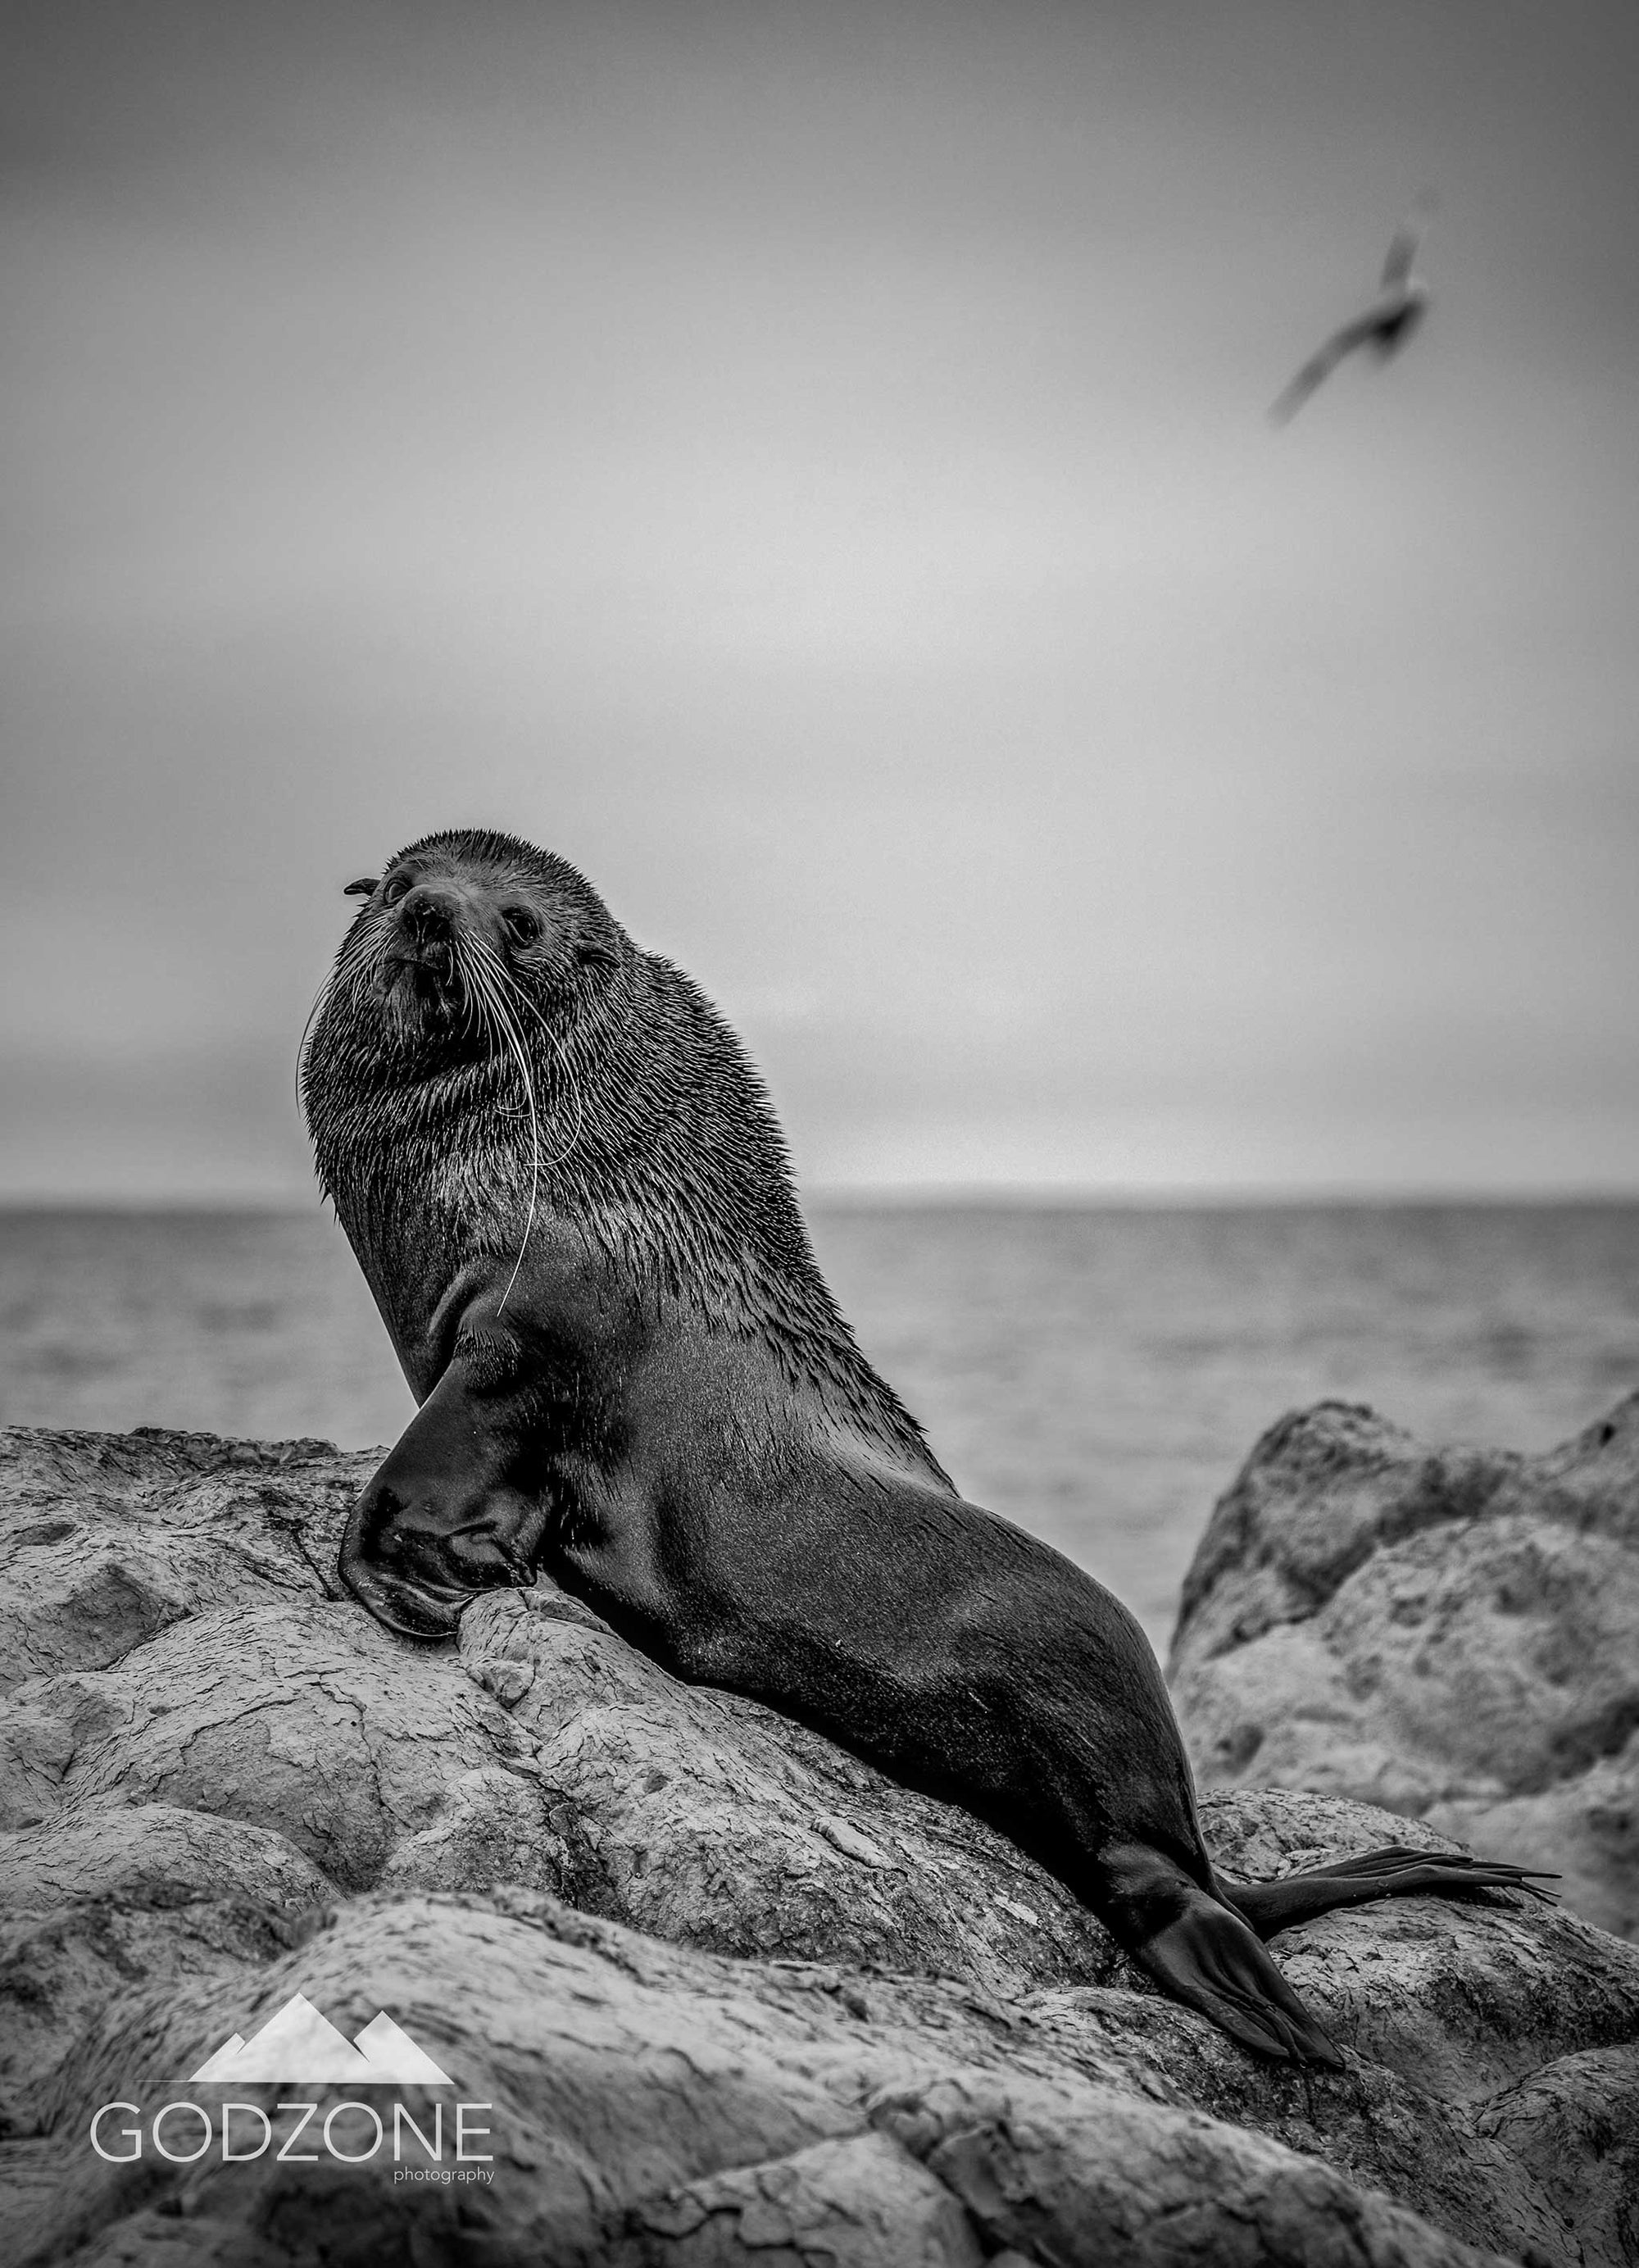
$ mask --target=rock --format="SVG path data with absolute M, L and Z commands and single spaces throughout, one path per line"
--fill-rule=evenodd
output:
M 1432 1452 L 1366 1408 L 1328 1403 L 1284 1418 L 1264 1436 L 1214 1513 L 1186 1580 L 1167 1675 L 1202 1786 L 1305 1788 L 1371 1801 L 1457 1837 L 1481 1854 L 1559 1873 L 1564 1902 L 1586 1918 L 1629 1939 L 1639 1934 L 1639 1394 L 1572 1440 L 1542 1457 L 1460 1448 Z
M 902 1789 L 812 1734 L 739 1697 L 678 1683 L 549 1585 L 484 1598 L 446 1649 L 396 1640 L 336 1592 L 330 1572 L 341 1520 L 370 1460 L 194 1437 L 17 1434 L 0 1451 L 0 1528 L 15 1676 L 4 1718 L 0 2169 L 10 2258 L 20 2263 L 241 2264 L 607 2264 L 624 2268 L 1069 2264 L 1613 2263 L 1638 2258 L 1632 2136 L 1639 2131 L 1639 1952 L 1573 1917 L 1503 1893 L 1368 1906 L 1279 1936 L 1281 1962 L 1345 2049 L 1344 2072 L 1304 2078 L 1260 2062 L 1149 1985 L 1056 1881 L 965 1813 Z M 257 2032 L 299 1993 L 349 2042 L 385 2010 L 450 2081 L 189 2081 L 208 2056 Z M 1449 1843 L 1349 1800 L 1251 1789 L 1209 1797 L 1203 1822 L 1224 1867 L 1264 1876 L 1393 1838 Z

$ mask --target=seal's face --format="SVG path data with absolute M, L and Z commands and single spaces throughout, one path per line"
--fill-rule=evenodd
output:
M 352 892 L 366 897 L 349 952 L 379 1013 L 383 1036 L 400 1049 L 450 1056 L 487 1051 L 502 1041 L 509 1003 L 516 1014 L 519 990 L 536 1005 L 562 999 L 587 961 L 599 957 L 599 940 L 589 933 L 584 912 L 549 876 L 512 858 L 470 847 L 474 838 L 445 837 L 408 850 L 393 859 L 379 880 L 354 883 Z

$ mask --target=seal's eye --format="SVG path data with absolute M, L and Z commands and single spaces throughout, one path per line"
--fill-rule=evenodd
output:
M 536 942 L 541 934 L 542 924 L 539 917 L 529 909 L 522 907 L 510 907 L 503 910 L 501 919 L 509 937 L 513 943 L 521 946 L 527 946 Z
M 404 897 L 410 887 L 410 879 L 407 874 L 400 873 L 394 875 L 388 880 L 383 892 L 384 902 L 388 904 L 395 903 Z

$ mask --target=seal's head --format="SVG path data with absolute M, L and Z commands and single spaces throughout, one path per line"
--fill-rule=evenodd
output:
M 619 964 L 622 934 L 594 890 L 569 863 L 512 837 L 474 829 L 430 836 L 397 854 L 380 876 L 350 883 L 348 892 L 365 901 L 340 954 L 333 982 L 365 1037 L 378 1045 L 388 1079 L 402 1072 L 395 1057 L 445 1062 L 505 1049 L 521 1008 L 565 1010 L 591 973 Z

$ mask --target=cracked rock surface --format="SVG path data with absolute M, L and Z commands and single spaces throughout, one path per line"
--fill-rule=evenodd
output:
M 0 2198 L 8 2262 L 267 2268 L 612 2264 L 614 2268 L 910 2268 L 1246 2264 L 1611 2264 L 1639 2260 L 1639 1951 L 1575 1917 L 1499 1893 L 1378 1904 L 1280 1934 L 1275 1953 L 1346 2052 L 1345 2071 L 1304 2079 L 1260 2062 L 1151 1988 L 1055 1881 L 963 1812 L 905 1791 L 815 1735 L 734 1696 L 678 1684 L 571 1599 L 546 1587 L 480 1600 L 444 1649 L 395 1639 L 337 1593 L 330 1571 L 345 1509 L 375 1462 L 313 1444 L 15 1432 L 0 1439 L 4 1764 L 0 1766 Z M 299 1992 L 349 2041 L 385 2009 L 452 2083 L 189 2081 L 233 2033 L 250 2038 Z M 1338 1796 L 1252 1788 L 1206 1800 L 1207 1835 L 1228 1871 L 1263 1877 L 1396 1838 L 1444 1848 L 1441 1836 Z
M 1213 1513 L 1186 1580 L 1168 1675 L 1199 1782 L 1204 1788 L 1297 1787 L 1350 1796 L 1424 1822 L 1484 1855 L 1559 1873 L 1565 1904 L 1608 1932 L 1639 1939 L 1639 1393 L 1571 1440 L 1543 1456 L 1460 1447 L 1432 1451 L 1368 1409 L 1329 1402 L 1283 1418 L 1265 1435 Z

